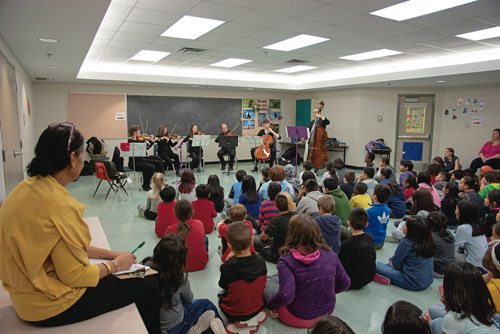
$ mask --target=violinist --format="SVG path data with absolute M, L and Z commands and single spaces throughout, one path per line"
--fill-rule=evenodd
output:
M 188 153 L 192 160 L 191 161 L 190 165 L 192 170 L 196 170 L 195 169 L 199 172 L 201 171 L 200 164 L 203 154 L 203 149 L 200 147 L 194 147 L 192 146 L 193 136 L 196 135 L 201 135 L 202 133 L 198 130 L 198 126 L 195 124 L 193 124 L 188 135 L 183 141 L 183 142 L 187 142 L 187 149 Z
M 170 134 L 166 125 L 163 125 L 158 128 L 157 136 L 158 156 L 162 159 L 165 169 L 169 169 L 174 168 L 179 177 L 179 170 L 180 166 L 179 155 L 173 152 L 172 148 L 178 143 L 179 136 L 174 134 Z
M 222 147 L 217 153 L 217 155 L 220 161 L 221 165 L 221 170 L 225 170 L 226 166 L 226 163 L 224 159 L 224 155 L 228 155 L 229 157 L 229 170 L 233 170 L 234 162 L 236 153 L 236 149 L 233 147 Z M 222 124 L 221 122 L 221 131 L 222 131 L 215 140 L 216 144 L 217 143 L 219 142 L 221 137 L 226 136 L 233 136 L 234 134 L 229 129 L 227 123 L 223 122 Z
M 163 163 L 160 157 L 154 156 L 147 156 L 145 157 L 139 157 L 129 158 L 129 162 L 128 164 L 130 168 L 136 171 L 141 171 L 143 174 L 143 183 L 142 187 L 145 192 L 151 189 L 150 184 L 151 179 L 154 173 L 157 172 L 164 173 Z M 146 143 L 147 150 L 154 144 L 155 138 L 152 136 L 142 135 L 139 126 L 135 125 L 131 125 L 128 132 L 129 134 L 128 143 Z
M 270 120 L 266 118 L 263 122 L 264 129 L 260 130 L 257 135 L 263 138 L 264 146 L 269 137 L 271 138 L 271 144 L 269 145 L 270 153 L 269 161 L 270 167 L 273 167 L 276 157 L 276 144 L 277 140 L 281 139 L 281 136 L 270 128 Z M 255 156 L 255 152 L 258 147 L 251 148 L 251 154 L 254 165 L 252 172 L 256 172 L 258 169 L 258 160 Z

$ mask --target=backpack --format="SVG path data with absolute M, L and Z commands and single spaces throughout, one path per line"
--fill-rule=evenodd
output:
M 86 143 L 87 144 L 87 148 L 86 150 L 89 154 L 91 159 L 93 159 L 99 157 L 105 157 L 107 153 L 107 150 L 106 145 L 103 140 L 98 138 L 94 136 L 94 137 L 89 138 Z
M 366 151 L 371 153 L 373 149 L 386 149 L 389 147 L 387 146 L 386 146 L 383 138 L 378 138 L 380 139 L 376 139 L 369 142 L 365 145 L 365 149 Z
M 278 161 L 280 165 L 292 164 L 293 165 L 299 165 L 302 161 L 300 154 L 296 154 L 296 149 L 293 145 L 293 147 L 289 147 L 281 156 L 281 157 Z M 297 161 L 294 160 L 298 159 L 297 160 Z

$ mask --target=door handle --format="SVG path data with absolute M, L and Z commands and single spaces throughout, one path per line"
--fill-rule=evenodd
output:
M 18 156 L 19 156 L 23 155 L 23 152 L 22 151 L 18 151 L 14 150 L 13 153 L 14 158 Z

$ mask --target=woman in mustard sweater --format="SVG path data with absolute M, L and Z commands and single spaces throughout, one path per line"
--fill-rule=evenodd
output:
M 127 269 L 136 261 L 134 256 L 127 252 L 117 252 L 92 246 L 89 229 L 82 217 L 84 205 L 76 200 L 65 187 L 80 175 L 84 158 L 84 138 L 72 123 L 51 124 L 41 135 L 35 149 L 35 157 L 27 167 L 29 177 L 14 188 L 0 209 L 0 279 L 9 293 L 17 313 L 20 318 L 35 325 L 47 327 L 79 322 L 133 303 L 136 304 L 149 333 L 160 333 L 159 310 L 160 306 L 158 281 L 154 278 L 121 280 L 109 274 Z M 88 258 L 109 259 L 99 264 L 90 264 Z

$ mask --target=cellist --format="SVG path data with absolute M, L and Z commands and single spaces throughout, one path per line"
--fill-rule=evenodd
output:
M 273 167 L 276 157 L 276 144 L 277 140 L 281 139 L 281 136 L 270 128 L 270 120 L 266 118 L 263 122 L 263 128 L 258 132 L 257 136 L 262 137 L 264 142 L 268 136 L 272 136 L 272 142 L 270 146 L 270 155 L 269 159 L 270 167 Z M 252 159 L 254 163 L 254 167 L 251 172 L 256 172 L 258 169 L 258 161 L 255 157 L 255 151 L 257 147 L 251 149 L 251 153 Z

